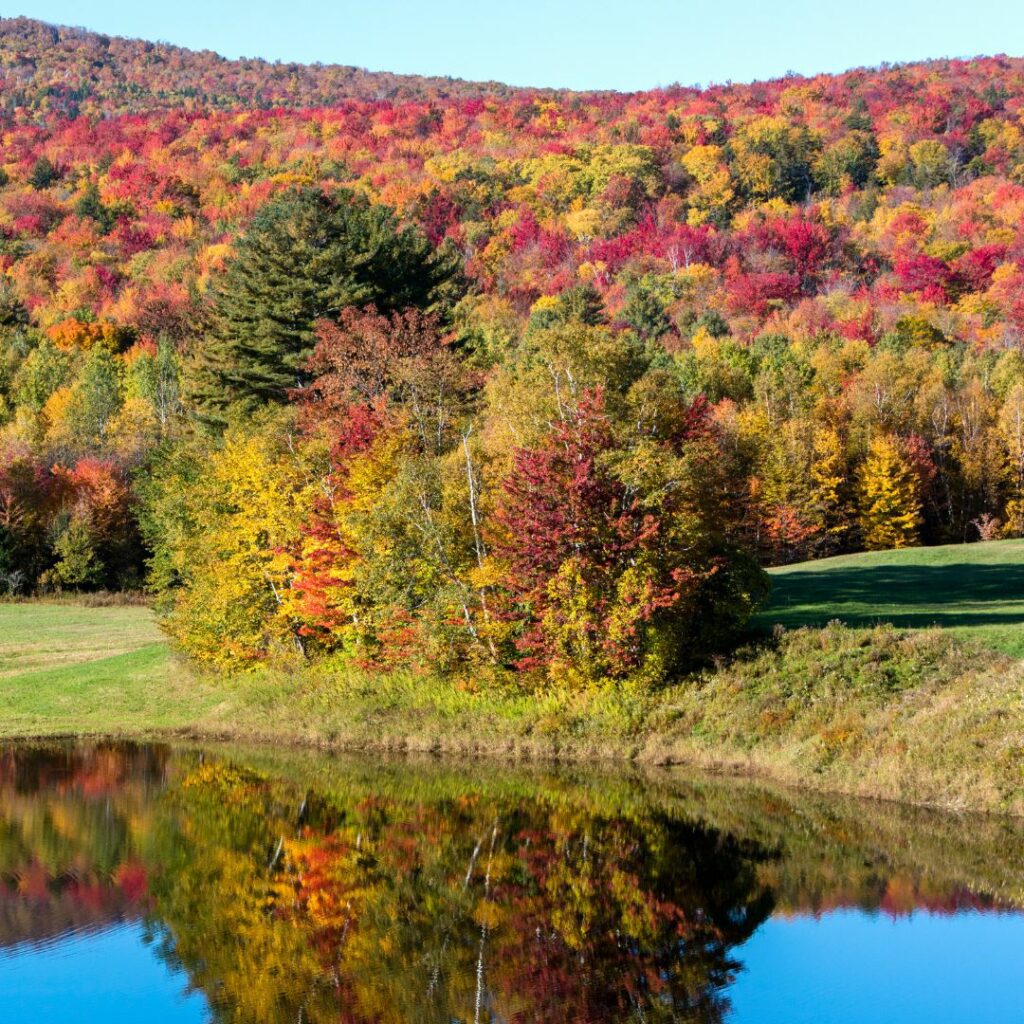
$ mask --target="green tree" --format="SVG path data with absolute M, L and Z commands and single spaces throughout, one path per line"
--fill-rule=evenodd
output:
M 16 404 L 30 408 L 35 412 L 39 412 L 53 393 L 68 382 L 71 370 L 69 357 L 47 340 L 43 340 L 36 348 L 31 351 L 19 368 L 13 381 L 13 396 Z
M 750 200 L 760 203 L 777 197 L 791 203 L 809 197 L 813 184 L 811 164 L 819 148 L 818 141 L 806 127 L 791 124 L 780 117 L 763 117 L 750 122 L 738 131 L 732 142 L 733 169 Z
M 318 319 L 335 318 L 346 307 L 373 304 L 384 313 L 408 307 L 433 308 L 443 301 L 455 271 L 451 259 L 438 253 L 415 228 L 400 226 L 390 208 L 370 204 L 365 197 L 343 191 L 330 196 L 312 188 L 291 192 L 271 202 L 257 215 L 213 291 L 212 329 L 191 372 L 190 390 L 209 420 L 223 420 L 230 407 L 250 410 L 263 403 L 284 401 L 289 390 L 305 383 L 305 365 L 315 345 L 314 325 Z
M 58 536 L 52 547 L 57 560 L 53 568 L 45 574 L 43 582 L 60 588 L 67 587 L 74 589 L 95 585 L 101 579 L 103 567 L 96 553 L 88 523 L 80 519 L 72 518 Z
M 62 434 L 72 445 L 81 447 L 100 444 L 106 436 L 111 421 L 121 407 L 121 397 L 117 362 L 114 356 L 105 348 L 98 346 L 89 352 L 78 379 L 73 386 L 71 398 L 66 411 Z
M 839 195 L 846 189 L 852 187 L 859 188 L 867 184 L 875 170 L 879 154 L 877 143 L 872 132 L 855 130 L 828 145 L 813 163 L 813 177 L 818 188 L 831 195 Z
M 35 190 L 42 190 L 47 188 L 59 178 L 59 170 L 48 158 L 41 156 L 35 161 L 29 175 L 29 183 Z
M 93 220 L 99 225 L 104 233 L 109 232 L 116 220 L 114 212 L 103 204 L 97 185 L 93 182 L 88 184 L 74 208 L 76 215 L 82 218 L 89 218 Z

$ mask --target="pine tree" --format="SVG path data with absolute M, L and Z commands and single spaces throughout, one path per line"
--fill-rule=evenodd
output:
M 94 182 L 90 182 L 75 205 L 75 212 L 77 216 L 94 220 L 101 228 L 105 235 L 114 226 L 115 218 L 114 213 L 103 204 L 98 187 Z
M 35 190 L 40 191 L 45 189 L 58 180 L 60 174 L 58 169 L 47 157 L 41 156 L 34 163 L 29 175 L 28 182 Z
M 336 318 L 344 307 L 373 304 L 384 313 L 409 307 L 432 308 L 445 298 L 445 286 L 453 277 L 452 261 L 439 255 L 416 229 L 400 227 L 389 208 L 371 205 L 365 197 L 343 191 L 331 196 L 312 188 L 286 194 L 268 204 L 256 217 L 213 292 L 212 328 L 189 375 L 190 392 L 210 420 L 223 420 L 225 411 L 234 406 L 248 411 L 264 403 L 284 401 L 289 390 L 304 384 L 306 363 L 315 345 L 314 324 L 321 318 Z
M 865 549 L 880 550 L 912 546 L 918 541 L 918 531 L 922 520 L 918 477 L 898 440 L 890 436 L 882 436 L 873 441 L 860 474 L 860 521 Z

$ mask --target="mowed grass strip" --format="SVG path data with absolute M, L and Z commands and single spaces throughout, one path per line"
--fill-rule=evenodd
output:
M 149 608 L 137 606 L 87 607 L 64 603 L 0 603 L 0 735 L 9 736 L 101 733 L 122 734 L 183 727 L 217 701 L 209 687 L 199 685 L 174 661 Z
M 1024 659 L 1024 540 L 1003 541 L 854 554 L 770 569 L 773 587 L 769 604 L 754 620 L 755 629 L 768 631 L 778 624 L 790 629 L 806 626 L 821 626 L 835 620 L 856 628 L 869 628 L 881 623 L 916 629 L 937 627 Z
M 27 673 L 53 669 L 130 653 L 154 644 L 163 644 L 163 638 L 150 609 L 139 606 L 86 607 L 67 603 L 32 601 L 0 604 L 0 680 L 21 676 Z

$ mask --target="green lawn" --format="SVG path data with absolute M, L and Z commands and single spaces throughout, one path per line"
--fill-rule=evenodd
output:
M 768 607 L 756 617 L 755 628 L 768 631 L 777 623 L 789 628 L 823 625 L 834 619 L 858 628 L 887 622 L 901 628 L 939 627 L 1018 657 L 1024 657 L 1024 539 L 994 542 L 909 549 L 848 555 L 771 569 L 773 589 Z
M 41 602 L 0 603 L 0 731 L 7 735 L 104 732 L 180 726 L 214 702 L 212 695 L 198 688 L 174 663 L 150 609 L 138 606 L 86 607 L 67 603 Z
M 163 643 L 163 638 L 148 608 L 137 606 L 91 607 L 60 602 L 5 603 L 0 609 L 0 680 L 9 680 L 40 671 L 51 671 L 59 668 L 135 652 L 147 646 Z

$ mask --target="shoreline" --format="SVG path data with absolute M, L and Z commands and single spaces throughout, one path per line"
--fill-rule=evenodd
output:
M 203 676 L 171 654 L 147 608 L 89 608 L 24 604 L 0 606 L 0 740 L 131 739 L 178 743 L 231 742 L 343 753 L 436 756 L 503 763 L 619 766 L 645 770 L 682 770 L 765 781 L 796 789 L 954 811 L 1024 815 L 1024 662 L 965 641 L 943 630 L 856 629 L 838 625 L 794 630 L 659 690 L 609 683 L 581 689 L 554 685 L 533 689 L 496 677 L 442 678 L 411 670 L 371 676 L 336 658 L 293 669 L 267 669 L 229 677 Z M 114 635 L 122 646 L 110 655 Z
M 240 746 L 265 752 L 287 752 L 365 758 L 378 754 L 390 759 L 440 763 L 452 766 L 484 765 L 489 769 L 521 770 L 527 768 L 576 770 L 591 767 L 605 773 L 620 769 L 659 783 L 672 782 L 672 773 L 684 773 L 688 780 L 703 778 L 732 783 L 773 787 L 799 796 L 841 799 L 954 815 L 1024 819 L 1024 804 L 1003 805 L 896 794 L 865 779 L 862 785 L 844 786 L 815 780 L 817 776 L 786 770 L 723 750 L 709 750 L 693 758 L 667 755 L 648 744 L 607 745 L 598 750 L 589 744 L 583 749 L 570 743 L 526 741 L 521 737 L 507 737 L 496 746 L 488 746 L 480 739 L 457 740 L 412 734 L 389 733 L 374 741 L 354 735 L 328 738 L 288 731 L 263 731 L 245 727 L 205 726 L 200 723 L 171 727 L 144 727 L 96 731 L 86 730 L 10 734 L 0 725 L 0 745 L 97 742 L 163 743 L 173 746 Z

